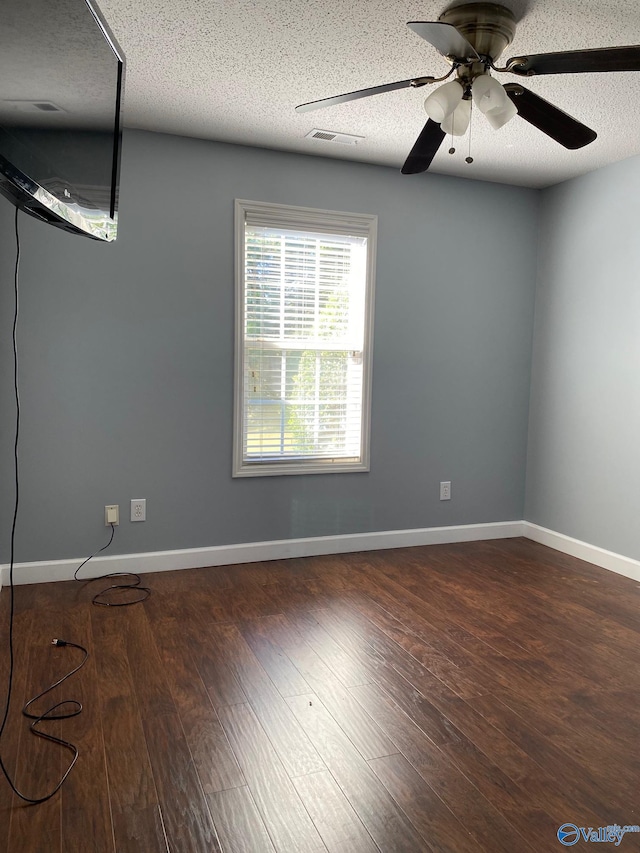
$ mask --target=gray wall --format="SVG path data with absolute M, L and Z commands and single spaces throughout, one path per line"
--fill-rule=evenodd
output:
M 640 241 L 637 224 L 640 220 L 640 158 L 632 158 L 544 192 L 540 214 L 539 279 L 536 309 L 525 517 L 532 522 L 635 559 L 640 559 L 640 284 Z
M 328 534 L 521 519 L 523 506 L 539 192 L 433 175 L 406 177 L 391 169 L 138 132 L 127 132 L 122 166 L 120 236 L 115 244 L 104 245 L 67 234 L 21 215 L 22 242 L 20 343 L 23 426 L 21 449 L 21 503 L 16 556 L 19 561 L 79 557 L 105 542 L 104 504 L 120 503 L 122 520 L 110 553 L 127 553 Z M 379 224 L 370 473 L 231 480 L 233 366 L 233 201 L 234 197 L 378 214 Z M 0 270 L 2 434 L 0 460 L 2 487 L 1 539 L 6 543 L 12 503 L 11 474 L 10 320 L 13 249 L 11 205 L 0 198 Z M 148 522 L 132 525 L 127 518 L 130 498 L 146 497 Z M 453 480 L 453 501 L 438 501 L 438 482 Z

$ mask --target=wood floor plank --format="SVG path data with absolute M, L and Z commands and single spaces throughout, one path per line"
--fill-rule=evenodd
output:
M 241 623 L 240 628 L 242 635 L 256 657 L 283 697 L 295 695 L 303 695 L 313 691 L 303 676 L 283 650 L 273 639 L 267 627 L 275 620 L 282 620 L 282 616 L 272 616 L 252 620 Z
M 163 663 L 167 679 L 180 719 L 203 789 L 206 794 L 242 786 L 246 783 L 190 653 L 189 645 L 175 618 L 155 620 L 153 626 L 158 642 L 160 657 Z
M 483 697 L 473 701 L 473 707 L 481 713 L 485 719 L 506 735 L 549 774 L 565 791 L 570 791 L 575 802 L 590 810 L 603 821 L 602 825 L 615 824 L 619 815 L 620 806 L 634 807 L 637 796 L 637 789 L 625 792 L 626 796 L 622 800 L 618 792 L 617 806 L 612 806 L 609 787 L 600 784 L 598 778 L 574 760 L 569 751 L 557 747 L 534 729 L 530 728 L 525 721 L 493 696 L 489 702 Z
M 19 713 L 26 696 L 35 694 L 74 653 L 49 646 L 53 635 L 84 643 L 92 654 L 86 667 L 61 693 L 82 700 L 86 711 L 76 720 L 52 724 L 80 748 L 80 760 L 59 796 L 44 806 L 24 807 L 0 783 L 0 849 L 25 853 L 179 853 L 325 851 L 333 853 L 471 853 L 552 853 L 558 849 L 557 827 L 568 820 L 580 826 L 638 823 L 637 788 L 640 760 L 635 747 L 640 720 L 640 588 L 636 583 L 524 539 L 442 545 L 275 561 L 149 575 L 152 598 L 131 608 L 97 608 L 90 605 L 93 587 L 70 582 L 25 586 L 16 590 L 16 692 L 1 754 L 28 793 L 44 788 L 61 757 L 52 745 L 34 741 Z M 0 592 L 0 642 L 7 643 L 8 590 Z M 627 835 L 624 849 L 637 849 L 640 835 Z M 0 676 L 7 674 L 7 655 L 0 656 Z
M 488 543 L 476 549 L 475 559 L 484 567 L 488 567 L 498 582 L 505 578 L 505 566 L 507 562 L 515 571 L 517 576 L 526 578 L 533 568 L 540 581 L 535 590 L 535 594 L 544 604 L 552 595 L 555 600 L 561 599 L 581 608 L 589 622 L 589 612 L 598 618 L 604 618 L 608 624 L 630 629 L 635 632 L 639 630 L 637 609 L 624 593 L 635 589 L 633 579 L 619 576 L 615 579 L 607 579 L 608 583 L 604 584 L 602 570 L 593 568 L 584 563 L 580 573 L 576 573 L 573 558 L 556 552 L 550 562 L 548 551 L 534 559 L 528 542 L 521 540 L 517 543 L 510 543 L 499 549 Z M 524 542 L 527 554 L 521 549 Z
M 448 627 L 446 631 L 436 629 L 433 625 L 411 608 L 384 594 L 379 598 L 394 608 L 399 618 L 390 613 L 373 600 L 359 598 L 356 606 L 376 627 L 413 657 L 426 669 L 462 698 L 494 691 L 496 676 L 495 669 L 487 665 L 489 656 L 494 656 L 494 662 L 508 666 L 511 662 L 506 658 L 497 657 L 491 647 L 481 640 L 458 626 Z M 520 656 L 525 653 L 520 649 Z
M 1 745 L 1 752 L 4 764 L 11 778 L 17 783 L 31 785 L 29 775 L 17 775 L 18 758 L 26 721 L 21 714 L 21 708 L 30 691 L 28 670 L 30 646 L 25 639 L 31 635 L 32 610 L 27 606 L 15 615 L 15 632 L 17 640 L 14 649 L 14 662 L 13 695 L 6 726 Z M 1 664 L 2 687 L 0 691 L 3 714 L 9 672 L 8 637 L 9 618 L 8 593 L 5 589 L 0 595 L 0 639 L 3 652 L 0 656 Z M 4 777 L 0 775 L 0 850 L 8 849 L 10 824 L 12 819 L 12 808 L 18 807 L 18 803 Z
M 251 564 L 253 571 L 262 573 L 261 579 L 254 575 L 256 582 L 262 585 L 278 582 L 286 583 L 297 582 L 323 575 L 333 561 L 329 558 L 309 557 L 311 558 L 292 558 L 280 560 L 266 561 L 259 564 Z
M 246 584 L 242 583 L 226 590 L 217 591 L 209 593 L 206 598 L 206 610 L 208 618 L 215 622 L 241 621 L 275 613 L 280 611 L 279 604 L 266 594 L 263 587 L 252 583 Z
M 157 796 L 145 743 L 142 721 L 135 694 L 133 675 L 129 668 L 124 637 L 117 631 L 112 630 L 116 625 L 111 614 L 106 618 L 104 612 L 95 610 L 92 621 L 99 692 L 112 806 L 118 808 L 131 807 L 135 809 L 157 804 Z
M 216 710 L 228 706 L 238 704 L 245 704 L 248 700 L 227 660 L 216 643 L 210 632 L 211 622 L 201 616 L 182 623 L 186 632 L 190 651 L 199 675 L 205 685 L 211 702 Z
M 289 558 L 259 562 L 254 562 L 241 565 L 239 575 L 242 582 L 249 582 L 264 586 L 274 583 L 282 583 L 297 582 L 312 578 L 324 572 L 326 565 L 322 559 L 293 557 Z M 236 573 L 234 567 L 233 572 L 235 577 Z
M 555 684 L 548 685 L 552 689 L 558 687 L 562 688 L 570 681 L 574 689 L 591 690 L 597 674 L 597 684 L 608 691 L 640 689 L 640 675 L 634 665 L 634 660 L 621 653 L 617 647 L 600 642 L 595 634 L 589 643 L 584 639 L 579 643 L 557 636 L 552 638 L 535 636 L 529 641 L 538 656 L 544 659 L 550 659 L 559 676 Z M 576 673 L 580 678 L 575 679 Z
M 142 834 L 149 853 L 166 853 L 167 845 L 158 803 L 158 798 L 133 683 L 133 676 L 129 668 L 124 637 L 119 630 L 119 622 L 114 613 L 94 607 L 91 612 L 93 641 L 109 788 L 109 797 L 116 851 L 134 852 Z
M 500 591 L 488 580 L 482 596 L 476 592 L 476 579 L 472 574 L 462 581 L 455 573 L 460 567 L 454 559 L 430 558 L 426 566 L 420 555 L 425 553 L 424 549 L 411 549 L 411 553 L 404 552 L 396 564 L 384 563 L 380 571 L 387 576 L 386 587 L 426 618 L 446 631 L 452 627 L 452 623 L 459 628 L 464 628 L 480 639 L 501 633 L 509 637 L 514 636 L 513 624 L 522 612 L 526 612 L 528 603 L 525 596 L 521 603 L 517 600 L 524 594 L 521 589 L 514 587 L 513 595 L 520 606 L 515 606 L 515 601 L 501 601 Z M 453 596 L 457 605 L 453 609 L 447 605 Z M 428 572 L 428 584 L 425 584 L 425 572 Z
M 303 580 L 296 579 L 288 582 L 272 583 L 261 587 L 265 594 L 272 603 L 272 613 L 287 613 L 312 611 L 326 605 L 327 594 L 323 591 L 313 591 Z
M 287 704 L 253 654 L 236 625 L 225 623 L 210 626 L 210 635 L 223 655 L 229 661 L 229 665 L 285 768 L 291 777 L 324 770 L 325 766 L 313 745 L 298 723 Z
M 439 853 L 477 853 L 478 847 L 477 842 L 413 768 L 403 755 L 398 754 L 371 760 L 369 764 L 390 793 L 407 814 L 412 822 L 421 833 Z
M 393 744 L 380 729 L 362 710 L 345 687 L 333 674 L 332 670 L 305 641 L 307 635 L 295 630 L 290 621 L 291 617 L 275 616 L 264 620 L 264 627 L 287 654 L 360 752 L 365 759 L 386 755 L 396 751 Z
M 476 693 L 482 685 L 477 659 L 461 646 L 442 633 L 434 631 L 432 626 L 427 623 L 428 631 L 422 626 L 425 621 L 414 615 L 404 614 L 402 622 L 375 603 L 360 598 L 357 604 L 358 610 L 364 615 L 384 634 L 396 643 L 418 661 L 425 668 L 457 693 L 456 687 L 466 686 Z M 470 670 L 472 674 L 465 681 L 461 675 Z M 425 634 L 430 638 L 425 640 Z
M 217 830 L 225 853 L 276 853 L 271 840 L 247 786 L 209 794 L 207 797 Z
M 327 848 L 330 853 L 378 853 L 378 848 L 353 809 L 332 775 L 328 770 L 297 778 L 294 782 L 296 788 Z
M 392 701 L 376 684 L 352 688 L 352 692 L 367 711 L 389 734 L 403 754 L 442 801 L 474 837 L 479 849 L 491 853 L 509 853 L 514 850 L 523 851 L 537 850 L 535 844 L 529 845 L 521 835 L 453 762 Z
M 249 705 L 234 705 L 221 709 L 220 716 L 244 775 L 248 782 L 257 807 L 278 853 L 291 853 L 299 851 L 323 851 L 325 848 L 286 771 L 267 736 Z
M 623 744 L 632 741 L 640 727 L 640 690 L 631 689 L 610 691 L 595 682 L 589 691 L 572 690 L 570 684 L 565 691 L 554 691 L 548 690 L 538 694 L 538 700 L 546 710 L 570 726 L 584 726 L 588 729 L 595 726 L 598 731 L 604 730 L 608 732 L 615 731 Z M 497 693 L 501 698 L 503 693 Z
M 555 848 L 557 840 L 556 833 L 558 823 L 546 811 L 533 801 L 528 790 L 511 779 L 468 738 L 463 738 L 456 742 L 444 744 L 440 748 L 466 776 L 509 822 L 518 831 L 524 836 L 534 838 L 540 849 Z
M 474 631 L 495 631 L 496 613 L 513 634 L 518 633 L 532 637 L 543 636 L 556 639 L 566 639 L 566 623 L 570 620 L 572 641 L 589 643 L 597 636 L 614 643 L 620 652 L 634 654 L 637 647 L 637 632 L 626 628 L 605 617 L 598 617 L 585 607 L 563 600 L 563 609 L 552 606 L 560 599 L 552 597 L 538 584 L 531 584 L 525 594 L 521 585 L 514 586 L 503 572 L 491 571 L 491 565 L 477 560 L 480 571 L 464 573 L 464 577 L 451 577 L 448 569 L 433 562 L 431 570 L 429 596 L 431 602 L 445 601 L 453 593 L 457 595 L 459 613 L 474 624 Z M 420 597 L 423 593 L 423 584 L 419 566 L 403 566 L 402 583 Z M 574 684 L 580 683 L 581 677 L 573 672 Z M 522 606 L 514 606 L 519 597 Z
M 290 697 L 287 701 L 312 740 L 354 810 L 380 849 L 386 853 L 413 853 L 417 850 L 428 852 L 433 849 L 423 836 L 419 834 L 406 815 L 398 806 L 346 735 L 317 697 Z
M 108 795 L 100 729 L 90 726 L 95 711 L 90 702 L 87 712 L 73 719 L 38 723 L 39 729 L 71 742 L 80 748 L 81 754 L 66 783 L 64 790 L 46 802 L 33 807 L 14 799 L 15 808 L 10 820 L 9 849 L 36 850 L 46 843 L 50 851 L 65 850 L 62 824 L 69 828 L 69 849 L 74 849 L 77 839 L 73 833 L 81 819 L 94 827 L 96 837 L 85 847 L 100 853 L 113 853 L 113 843 L 109 825 L 105 822 L 108 810 Z M 71 602 L 66 606 L 67 585 L 62 584 L 49 593 L 39 587 L 32 590 L 30 605 L 34 614 L 26 641 L 31 654 L 19 706 L 28 698 L 34 696 L 66 674 L 83 660 L 82 652 L 72 647 L 56 647 L 51 645 L 52 638 L 57 637 L 91 645 L 85 637 L 88 630 L 88 622 L 81 623 L 78 610 Z M 41 797 L 54 789 L 72 758 L 72 754 L 58 745 L 34 736 L 29 730 L 30 721 L 21 716 L 18 706 L 15 710 L 20 722 L 19 751 L 21 757 L 16 766 L 16 780 L 19 789 L 31 797 Z M 55 704 L 68 699 L 87 701 L 90 692 L 91 662 L 83 670 L 47 694 L 31 706 L 30 713 L 41 713 Z M 74 815 L 73 802 L 74 794 L 89 808 L 88 814 Z M 92 803 L 83 793 L 89 777 L 94 783 L 97 801 Z M 28 769 L 30 779 L 26 785 L 22 783 L 21 775 Z M 58 709 L 63 713 L 71 710 L 71 706 L 65 704 Z M 73 634 L 67 631 L 73 625 Z
M 169 850 L 159 805 L 155 804 L 144 807 L 125 806 L 113 812 L 112 816 L 113 830 L 116 847 L 116 853 L 141 853 L 141 851 L 152 853 L 165 853 Z
M 34 799 L 45 796 L 55 787 L 72 758 L 71 752 L 36 736 L 29 731 L 29 721 L 23 718 L 19 738 L 19 755 L 15 772 L 15 785 L 27 796 Z M 61 797 L 57 796 L 35 807 L 15 798 L 10 817 L 8 841 L 8 850 L 17 850 L 27 853 L 62 853 L 61 820 Z M 44 632 L 33 626 L 35 637 L 31 644 L 27 674 L 29 696 L 35 695 L 63 674 L 68 660 L 65 649 L 45 646 Z M 63 722 L 41 723 L 41 729 L 56 737 L 63 737 Z M 33 706 L 36 713 L 41 712 L 56 702 L 55 697 L 49 703 L 46 698 Z
M 143 718 L 159 714 L 175 714 L 176 710 L 159 654 L 152 629 L 143 606 L 122 608 L 125 612 L 119 615 L 119 621 L 125 637 L 126 650 L 129 667 L 134 677 L 134 685 L 138 704 Z
M 470 666 L 478 661 L 469 650 L 470 642 L 480 642 L 473 635 L 467 632 L 461 642 L 451 639 L 451 633 L 457 626 L 447 621 L 439 614 L 438 623 L 434 624 L 433 618 L 428 619 L 416 612 L 416 607 L 404 603 L 376 584 L 371 584 L 362 591 L 373 592 L 375 597 L 350 595 L 348 599 L 380 630 L 400 645 L 404 646 L 408 638 L 416 639 L 422 642 L 425 650 L 429 652 L 432 672 L 437 675 L 440 668 L 448 671 L 451 666 L 460 667 Z
M 455 695 L 442 681 L 424 667 L 394 641 L 387 636 L 362 614 L 358 611 L 357 606 L 360 596 L 350 595 L 348 603 L 335 602 L 331 608 L 318 611 L 313 615 L 335 640 L 351 655 L 358 658 L 368 673 L 370 680 L 375 681 L 380 671 L 385 669 L 394 668 L 415 687 L 421 684 L 432 693 L 441 693 L 446 696 Z
M 144 733 L 158 795 L 162 818 L 170 850 L 182 853 L 221 853 L 221 848 L 207 803 L 192 759 L 177 714 L 161 713 L 143 719 Z
M 512 635 L 518 635 L 511 624 L 502 631 L 496 629 L 500 618 L 510 621 L 513 608 L 506 601 L 503 608 L 499 606 L 498 600 L 476 601 L 467 588 L 454 579 L 449 581 L 435 574 L 435 584 L 429 588 L 429 601 L 421 597 L 423 583 L 420 570 L 411 559 L 409 565 L 403 564 L 401 573 L 397 568 L 387 569 L 390 575 L 383 583 L 388 601 L 390 595 L 396 596 L 405 608 L 419 616 L 420 636 L 461 663 L 449 641 L 464 645 L 467 669 L 462 673 L 441 669 L 437 675 L 462 697 L 491 693 L 496 682 L 500 686 L 526 693 L 540 690 L 542 678 L 550 685 L 557 679 L 557 667 L 531 649 L 527 650 L 521 647 L 515 661 L 502 651 L 514 650 L 514 642 L 503 632 L 508 629 Z M 446 604 L 453 587 L 456 591 L 456 607 L 451 618 L 444 615 L 451 610 Z M 438 624 L 440 635 L 434 638 L 429 632 L 429 623 Z M 527 645 L 531 645 L 531 630 L 523 634 Z M 438 570 L 432 565 L 430 580 Z M 478 688 L 474 690 L 471 678 L 477 680 Z M 496 611 L 501 615 L 498 619 L 493 615 Z M 524 600 L 520 611 L 526 607 Z
M 65 738 L 74 743 L 79 751 L 79 757 L 75 767 L 61 790 L 62 848 L 67 853 L 113 853 L 114 843 L 109 804 L 109 792 L 105 748 L 95 655 L 91 625 L 90 613 L 86 607 L 68 607 L 58 617 L 59 631 L 63 638 L 74 637 L 87 648 L 89 655 L 83 668 L 60 688 L 66 696 L 77 698 L 82 703 L 82 714 L 62 724 Z M 81 653 L 70 647 L 74 660 L 67 654 L 69 669 L 81 659 Z
M 617 792 L 617 798 L 634 798 L 640 773 L 640 755 L 636 751 L 636 737 L 620 737 L 613 742 L 610 737 L 610 728 L 607 720 L 599 720 L 588 714 L 572 713 L 568 719 L 564 719 L 547 704 L 541 707 L 534 699 L 503 691 L 495 697 L 526 722 L 527 727 L 532 727 L 557 747 L 566 751 L 593 776 L 597 776 L 608 790 Z
M 328 630 L 348 649 L 358 649 L 369 657 L 368 664 L 372 672 L 372 678 L 387 691 L 409 716 L 416 717 L 421 728 L 434 742 L 439 743 L 457 739 L 460 733 L 447 715 L 441 712 L 437 706 L 436 698 L 455 698 L 455 694 L 434 676 L 369 623 L 357 618 L 351 610 L 344 608 L 333 608 L 329 611 L 317 611 L 317 617 Z
M 350 655 L 333 638 L 320 624 L 312 613 L 289 614 L 289 621 L 301 632 L 306 642 L 326 665 L 330 667 L 335 676 L 347 687 L 368 683 L 370 679 L 364 668 Z
M 532 804 L 536 805 L 552 816 L 561 815 L 572 809 L 576 819 L 580 818 L 583 823 L 599 824 L 600 817 L 597 811 L 582 798 L 570 794 L 571 789 L 559 782 L 555 774 L 541 766 L 536 759 L 508 737 L 506 733 L 492 725 L 478 712 L 463 700 L 457 699 L 449 705 L 448 713 L 468 739 L 527 794 Z

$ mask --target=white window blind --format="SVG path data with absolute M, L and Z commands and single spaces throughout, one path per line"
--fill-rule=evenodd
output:
M 236 371 L 236 475 L 368 469 L 368 444 L 373 247 L 375 218 L 287 207 L 238 202 L 236 226 L 239 233 L 238 345 Z

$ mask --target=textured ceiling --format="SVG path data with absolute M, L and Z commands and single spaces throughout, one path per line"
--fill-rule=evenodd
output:
M 406 27 L 407 20 L 435 21 L 450 3 L 386 0 L 148 0 L 99 0 L 99 5 L 126 56 L 125 124 L 130 127 L 386 165 L 400 168 L 426 120 L 423 103 L 429 88 L 396 91 L 302 115 L 293 111 L 297 104 L 362 88 L 423 75 L 441 76 L 450 68 L 436 50 Z M 640 72 L 541 76 L 524 81 L 512 74 L 499 74 L 500 82 L 521 82 L 598 132 L 598 140 L 581 150 L 569 152 L 519 118 L 495 132 L 479 114 L 473 121 L 471 144 L 474 164 L 465 164 L 469 139 L 457 140 L 458 153 L 450 156 L 444 143 L 430 171 L 534 187 L 544 187 L 640 152 Z M 512 56 L 553 51 L 640 44 L 640 2 L 630 0 L 503 0 L 519 20 L 515 37 L 498 64 Z M 365 137 L 354 147 L 303 138 L 313 127 Z M 425 180 L 425 176 L 406 176 L 406 180 Z

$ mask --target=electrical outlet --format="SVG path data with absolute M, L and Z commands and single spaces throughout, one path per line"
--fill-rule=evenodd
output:
M 130 520 L 133 522 L 140 522 L 146 520 L 146 499 L 131 499 L 131 511 Z
M 451 481 L 440 481 L 440 501 L 451 500 Z
M 105 505 L 105 526 L 109 526 L 112 524 L 119 525 L 119 505 Z

